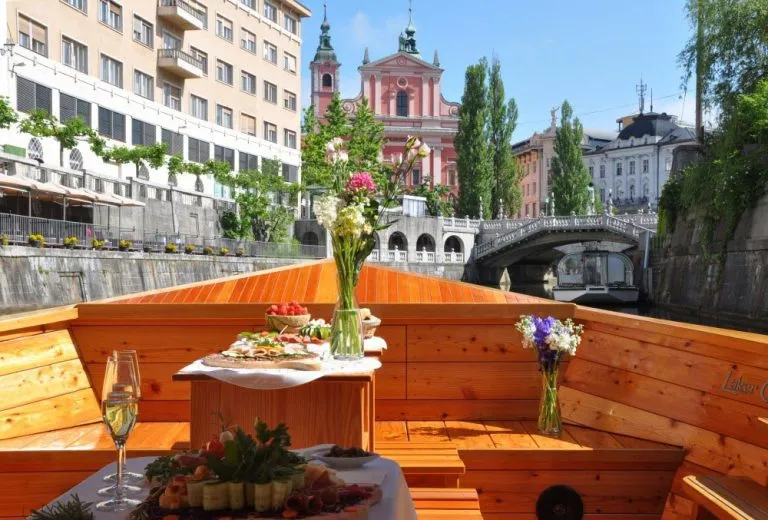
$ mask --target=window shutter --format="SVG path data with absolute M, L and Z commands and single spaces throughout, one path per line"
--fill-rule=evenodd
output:
M 35 110 L 35 83 L 21 77 L 17 77 L 17 107 L 19 111 L 30 113 Z
M 76 108 L 77 116 L 81 117 L 85 123 L 90 129 L 91 125 L 91 103 L 83 100 L 75 99 L 76 103 Z
M 136 119 L 132 119 L 132 145 L 144 145 L 143 136 L 143 123 Z
M 199 162 L 199 140 L 192 138 L 190 138 L 188 144 L 188 152 L 189 160 L 195 162 Z
M 125 115 L 117 113 L 113 113 L 113 139 L 125 142 L 126 138 L 126 134 Z
M 203 141 L 199 141 L 199 154 L 200 162 L 202 163 L 206 162 L 210 160 L 210 143 Z
M 146 146 L 150 146 L 156 144 L 156 130 L 155 126 L 150 124 L 144 123 L 143 126 L 143 141 Z
M 73 119 L 76 115 L 76 98 L 62 93 L 60 95 L 60 116 L 59 118 L 61 122 L 67 122 Z
M 112 112 L 102 107 L 99 107 L 99 134 L 104 136 L 111 137 L 112 133 Z
M 52 108 L 52 89 L 39 84 L 36 84 L 36 91 L 35 96 L 36 108 L 39 110 L 43 110 L 50 115 Z

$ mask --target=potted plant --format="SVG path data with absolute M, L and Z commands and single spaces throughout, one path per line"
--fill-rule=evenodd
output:
M 32 234 L 28 236 L 28 244 L 33 247 L 37 247 L 40 248 L 44 247 L 45 239 L 43 235 L 39 234 Z
M 229 253 L 229 249 L 225 247 L 221 247 L 218 252 L 219 256 L 227 256 Z
M 9 245 L 10 241 L 9 236 L 5 234 L 1 234 L 3 235 L 0 235 L 0 247 L 5 247 Z
M 65 238 L 63 243 L 66 249 L 73 249 L 78 246 L 79 241 L 77 237 L 75 236 L 70 236 Z
M 175 244 L 167 244 L 165 247 L 165 253 L 171 254 L 175 254 L 177 252 L 178 248 Z
M 123 239 L 119 241 L 119 250 L 122 251 L 128 251 L 132 246 L 132 242 L 131 242 L 127 240 Z
M 237 257 L 240 257 L 244 256 L 245 251 L 244 248 L 240 247 L 238 247 L 235 253 Z
M 213 254 L 213 248 L 210 246 L 205 246 L 203 249 L 203 254 L 207 256 Z
M 92 245 L 93 249 L 100 250 L 105 248 L 106 243 L 104 240 L 94 239 L 96 238 L 92 239 Z
M 192 254 L 195 252 L 196 248 L 196 246 L 191 244 L 187 244 L 184 249 L 186 254 Z

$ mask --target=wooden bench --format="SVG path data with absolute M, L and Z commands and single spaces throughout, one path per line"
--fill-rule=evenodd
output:
M 716 518 L 722 520 L 768 520 L 768 489 L 747 478 L 712 476 L 696 476 L 690 475 L 683 478 L 684 488 L 687 497 L 695 503 L 697 511 L 696 518 L 702 520 L 707 520 Z
M 466 468 L 455 445 L 448 443 L 398 442 L 378 442 L 377 451 L 381 456 L 395 460 L 401 467 L 409 487 L 458 488 L 459 478 L 465 473 Z
M 418 516 L 419 520 L 436 520 L 461 518 L 469 520 L 476 519 L 482 519 L 477 491 L 473 489 L 445 488 L 409 488 Z

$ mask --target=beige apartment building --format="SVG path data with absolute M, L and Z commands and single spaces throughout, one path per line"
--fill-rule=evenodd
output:
M 300 107 L 302 20 L 312 13 L 296 0 L 2 0 L 4 17 L 0 36 L 6 43 L 0 63 L 4 62 L 0 89 L 21 113 L 43 108 L 63 120 L 80 115 L 113 145 L 145 145 L 160 141 L 167 143 L 170 153 L 183 155 L 187 161 L 203 162 L 212 159 L 229 162 L 234 169 L 257 168 L 263 160 L 280 160 L 286 180 L 300 181 Z M 110 179 L 134 176 L 135 167 L 104 164 L 83 143 L 65 158 L 65 167 Z M 170 179 L 166 171 L 143 169 L 137 177 L 149 184 L 228 198 L 227 190 L 210 179 Z M 55 142 L 30 142 L 29 136 L 12 131 L 4 142 L 27 148 L 30 157 L 58 164 L 58 148 Z

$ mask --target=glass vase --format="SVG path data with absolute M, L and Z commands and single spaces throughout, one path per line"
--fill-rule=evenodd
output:
M 540 402 L 538 422 L 538 428 L 541 434 L 551 436 L 558 436 L 561 431 L 562 425 L 558 395 L 558 371 L 542 371 L 542 393 Z
M 362 318 L 355 294 L 356 287 L 355 282 L 356 277 L 344 276 L 340 268 L 337 279 L 339 298 L 335 308 L 332 323 L 330 343 L 331 353 L 335 359 L 344 360 L 353 360 L 362 358 L 364 354 L 363 344 L 364 336 Z

